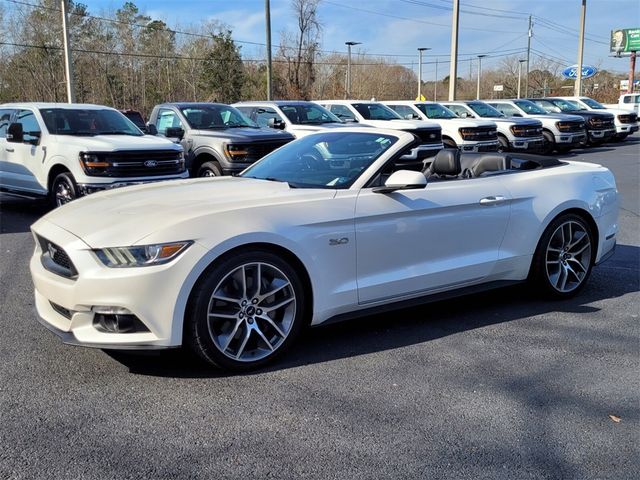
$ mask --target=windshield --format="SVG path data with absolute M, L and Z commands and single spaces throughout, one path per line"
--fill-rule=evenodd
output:
M 562 99 L 551 99 L 553 100 L 548 101 L 557 107 L 562 111 L 565 112 L 569 111 L 584 110 L 583 108 L 578 107 L 574 104 Z
M 109 109 L 72 109 L 51 108 L 47 109 L 39 109 L 47 129 L 51 135 L 80 135 L 84 136 L 107 135 L 121 135 L 142 136 L 143 134 L 140 129 L 136 126 L 120 112 Z
M 244 177 L 286 182 L 293 188 L 302 188 L 346 189 L 350 187 L 358 177 L 390 147 L 398 140 L 395 136 L 356 132 L 328 132 L 307 136 L 287 144 L 263 158 L 243 172 L 240 176 Z
M 494 108 L 487 104 L 483 102 L 470 102 L 466 104 L 479 116 L 485 118 L 506 117 L 506 116 Z
M 580 100 L 581 101 L 585 104 L 594 109 L 606 109 L 603 105 L 596 101 L 590 98 L 586 97 L 581 97 Z
M 303 103 L 299 104 L 294 104 L 280 105 L 280 109 L 293 124 L 315 124 L 338 123 L 343 123 L 339 118 L 324 108 L 316 104 L 310 103 Z
M 204 130 L 213 129 L 219 129 L 243 127 L 259 128 L 255 123 L 234 107 L 226 105 L 215 104 L 203 105 L 191 106 L 180 109 L 191 128 Z
M 546 111 L 532 102 L 527 100 L 516 100 L 514 102 L 516 106 L 526 113 L 530 114 L 539 115 L 546 115 L 547 113 Z
M 394 111 L 385 105 L 377 103 L 353 103 L 352 105 L 365 120 L 397 120 L 402 118 Z
M 457 118 L 454 112 L 453 112 L 442 105 L 437 103 L 423 104 L 425 103 L 416 103 L 415 106 L 421 111 L 430 119 L 446 119 Z

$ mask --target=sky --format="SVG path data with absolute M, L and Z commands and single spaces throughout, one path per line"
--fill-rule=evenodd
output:
M 352 51 L 367 54 L 385 54 L 411 68 L 417 69 L 419 47 L 431 48 L 423 56 L 423 80 L 432 80 L 435 75 L 435 59 L 439 62 L 438 79 L 448 74 L 448 65 L 440 63 L 450 60 L 452 0 L 322 0 L 317 12 L 322 28 L 321 50 L 346 52 L 345 41 L 362 42 Z M 533 14 L 532 64 L 538 54 L 551 58 L 565 66 L 575 65 L 577 61 L 581 0 L 460 0 L 459 55 L 461 60 L 474 58 L 479 54 L 489 55 L 482 60 L 483 69 L 499 64 L 504 56 L 516 54 L 525 58 L 527 39 L 528 16 Z M 140 10 L 154 18 L 163 20 L 172 28 L 189 26 L 205 20 L 216 20 L 229 25 L 234 39 L 241 44 L 243 57 L 252 58 L 265 58 L 265 47 L 253 43 L 265 44 L 264 0 L 133 0 Z M 628 71 L 629 59 L 609 57 L 609 37 L 611 29 L 640 27 L 640 0 L 587 0 L 584 64 L 621 72 Z M 275 49 L 283 31 L 295 31 L 296 25 L 290 0 L 271 0 L 272 40 Z M 120 7 L 125 0 L 81 0 L 93 15 Z M 461 61 L 458 68 L 459 77 L 469 75 L 469 61 Z

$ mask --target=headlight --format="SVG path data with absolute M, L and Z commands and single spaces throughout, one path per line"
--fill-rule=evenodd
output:
M 243 161 L 249 154 L 248 148 L 246 145 L 236 144 L 227 144 L 224 146 L 224 150 L 227 157 L 232 162 L 236 162 Z
M 119 247 L 115 247 L 93 250 L 100 261 L 106 266 L 112 268 L 119 268 L 149 266 L 164 264 L 176 258 L 194 242 L 191 241 L 141 246 Z
M 101 160 L 98 155 L 90 153 L 83 152 L 79 154 L 79 158 L 81 166 L 87 175 L 96 176 L 103 175 L 107 173 L 107 169 L 111 163 Z

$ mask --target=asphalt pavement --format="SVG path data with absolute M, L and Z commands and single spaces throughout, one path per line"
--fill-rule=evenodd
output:
M 611 260 L 594 269 L 590 282 L 575 300 L 544 302 L 520 286 L 310 330 L 288 355 L 269 369 L 241 376 L 229 376 L 206 367 L 181 351 L 141 356 L 66 346 L 37 323 L 28 263 L 34 245 L 28 227 L 47 210 L 37 203 L 0 196 L 0 479 L 176 479 L 180 478 L 369 479 L 637 479 L 640 468 L 640 209 L 640 134 L 624 142 L 562 156 L 602 164 L 614 171 L 622 197 L 617 253 Z

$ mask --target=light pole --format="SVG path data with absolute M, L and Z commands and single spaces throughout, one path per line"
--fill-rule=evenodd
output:
M 344 43 L 348 46 L 348 55 L 347 78 L 347 83 L 345 91 L 345 99 L 350 98 L 351 94 L 351 47 L 357 45 L 361 44 L 361 42 L 348 41 Z
M 521 82 L 522 64 L 528 60 L 524 59 L 519 59 L 518 74 L 517 94 L 517 98 L 520 99 L 521 95 Z
M 437 101 L 437 94 L 438 74 L 438 59 L 436 56 L 435 69 L 435 73 L 434 92 L 434 101 Z
M 267 65 L 267 100 L 272 100 L 272 58 L 271 31 L 270 8 L 270 0 L 265 0 L 265 15 L 266 31 Z
M 419 55 L 419 59 L 418 80 L 418 94 L 417 101 L 421 101 L 422 99 L 421 89 L 422 81 L 422 63 L 423 51 L 426 51 L 431 49 L 432 48 L 423 47 L 419 47 L 418 49 Z
M 582 75 L 583 59 L 584 37 L 585 24 L 586 10 L 586 0 L 582 0 L 579 37 L 578 56 L 577 77 L 576 75 L 575 89 L 574 96 L 582 96 Z
M 73 80 L 73 67 L 71 55 L 71 51 L 69 42 L 67 9 L 68 7 L 67 0 L 61 0 L 62 23 L 63 31 L 64 61 L 65 67 L 67 98 L 68 103 L 75 103 L 75 94 Z
M 483 54 L 481 55 L 477 55 L 478 61 L 478 65 L 477 86 L 477 90 L 476 99 L 480 99 L 480 92 L 481 72 L 481 64 L 482 58 L 486 57 L 488 55 Z

